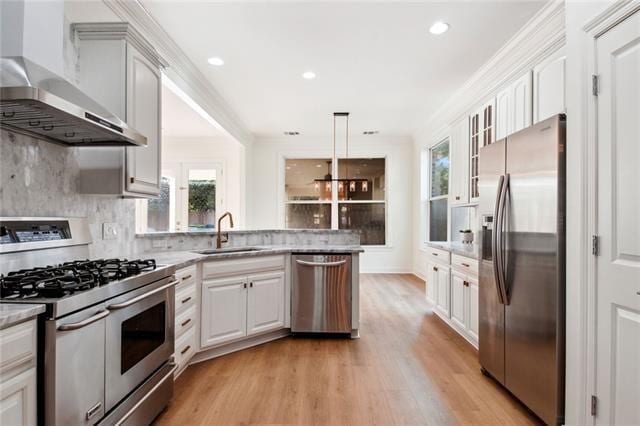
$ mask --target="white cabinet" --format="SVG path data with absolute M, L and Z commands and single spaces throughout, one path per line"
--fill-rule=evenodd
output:
M 205 348 L 280 329 L 285 327 L 285 273 L 282 269 L 272 270 L 284 264 L 283 256 L 237 259 L 205 263 L 202 268 L 205 279 L 202 284 L 201 325 L 201 347 Z M 234 266 L 238 275 L 210 279 L 213 273 L 224 274 Z M 261 266 L 271 270 L 261 272 Z
M 29 368 L 29 369 L 7 380 L 3 380 L 0 384 L 0 424 L 4 425 L 21 426 L 36 425 L 36 368 Z
M 531 125 L 532 115 L 532 95 L 531 72 L 529 71 L 497 94 L 496 99 L 495 136 L 497 140 L 504 138 L 511 134 Z
M 439 265 L 435 268 L 437 268 L 437 276 L 438 288 L 437 301 L 436 308 L 440 310 L 447 318 L 450 314 L 450 268 Z
M 471 114 L 469 118 L 470 134 L 470 157 L 469 172 L 470 202 L 475 203 L 479 202 L 478 179 L 479 153 L 479 149 L 484 146 L 495 142 L 495 120 L 496 98 L 492 98 L 487 101 L 476 111 Z
M 541 63 L 534 67 L 533 72 L 533 122 L 536 123 L 552 116 L 566 111 L 565 87 L 566 61 L 566 55 L 563 48 L 559 50 Z
M 466 117 L 453 127 L 451 139 L 451 157 L 450 180 L 449 195 L 450 193 L 450 205 L 468 204 L 469 200 L 469 162 L 470 160 L 469 153 L 470 142 L 469 137 L 469 121 Z
M 451 319 L 458 327 L 465 328 L 466 319 L 465 308 L 465 277 L 454 270 L 451 274 Z
M 37 321 L 34 319 L 0 330 L 0 425 L 24 426 L 35 425 L 37 420 L 36 379 Z
M 460 270 L 454 267 L 451 272 L 451 321 L 460 333 L 473 343 L 477 345 L 478 339 L 478 284 L 477 275 L 468 274 L 468 271 Z M 477 261 L 470 259 L 466 261 L 470 264 Z
M 431 262 L 427 262 L 427 271 L 426 292 L 426 296 L 427 300 L 431 305 L 435 305 L 437 300 L 438 280 L 437 265 Z
M 79 187 L 82 193 L 115 195 L 129 197 L 146 197 L 159 195 L 161 164 L 161 71 L 162 61 L 153 47 L 127 23 L 90 23 L 86 24 L 74 24 L 73 28 L 78 39 L 78 82 L 82 90 L 133 128 L 147 137 L 147 147 L 105 147 L 79 151 L 80 177 Z
M 202 288 L 201 347 L 211 346 L 230 341 L 246 336 L 247 304 L 247 276 L 240 276 L 220 279 L 203 281 Z
M 284 272 L 275 272 L 249 276 L 249 288 L 247 306 L 247 335 L 251 335 L 277 329 L 284 327 L 284 299 L 285 277 Z
M 468 308 L 468 319 L 467 332 L 471 335 L 472 339 L 478 342 L 479 324 L 479 287 L 477 278 L 468 276 L 467 279 Z

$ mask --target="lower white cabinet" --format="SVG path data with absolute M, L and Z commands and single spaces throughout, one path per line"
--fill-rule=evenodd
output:
M 437 300 L 438 278 L 438 272 L 436 264 L 428 261 L 427 266 L 426 296 L 427 300 L 430 304 L 435 305 Z
M 7 380 L 3 380 L 0 386 L 0 424 L 5 425 L 19 426 L 36 425 L 36 369 L 32 367 L 25 371 Z
M 454 325 L 466 333 L 471 340 L 477 342 L 478 336 L 478 286 L 477 279 L 454 270 L 451 273 L 451 319 Z
M 438 288 L 438 292 L 436 308 L 440 310 L 447 318 L 450 314 L 450 268 L 439 265 L 436 266 L 437 270 Z
M 251 335 L 277 329 L 284 327 L 284 272 L 275 272 L 249 276 L 249 288 L 247 304 L 247 335 Z
M 257 274 L 205 280 L 202 285 L 201 332 L 201 348 L 209 347 L 236 340 L 244 337 L 278 329 L 284 327 L 285 274 L 282 270 Z
M 211 346 L 230 341 L 246 336 L 247 304 L 247 276 L 241 276 L 203 281 L 202 290 L 201 329 L 201 347 Z

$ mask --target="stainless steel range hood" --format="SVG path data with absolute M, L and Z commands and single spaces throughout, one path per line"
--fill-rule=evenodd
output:
M 24 57 L 0 57 L 0 125 L 9 130 L 57 143 L 72 146 L 147 146 L 147 138 L 128 126 L 118 118 L 106 110 L 76 87 L 61 77 Z

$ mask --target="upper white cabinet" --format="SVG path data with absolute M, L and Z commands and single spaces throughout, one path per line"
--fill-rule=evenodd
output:
M 465 204 L 469 202 L 469 159 L 469 120 L 465 118 L 453 127 L 451 139 L 451 159 L 450 182 L 449 192 L 450 196 L 450 204 L 453 205 Z
M 81 89 L 133 128 L 147 137 L 147 147 L 127 147 L 99 148 L 79 151 L 80 173 L 80 189 L 81 193 L 116 195 L 130 197 L 146 197 L 159 195 L 161 164 L 161 59 L 153 47 L 128 23 L 91 23 L 87 24 L 74 24 L 73 28 L 78 38 L 78 80 Z
M 534 67 L 533 72 L 533 122 L 536 123 L 552 116 L 566 111 L 565 86 L 566 60 L 566 55 L 564 49 L 561 49 L 555 53 L 541 63 Z
M 476 203 L 479 201 L 478 178 L 479 149 L 484 146 L 495 142 L 495 122 L 496 98 L 492 98 L 487 101 L 477 110 L 471 114 L 469 119 L 470 133 L 470 159 L 469 170 L 470 202 Z
M 531 125 L 532 119 L 532 73 L 529 71 L 497 94 L 496 97 L 496 109 L 495 136 L 498 140 L 527 127 Z

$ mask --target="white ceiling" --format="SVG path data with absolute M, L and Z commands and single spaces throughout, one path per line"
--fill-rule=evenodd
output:
M 187 2 L 143 0 L 144 6 L 193 61 L 258 137 L 279 136 L 285 131 L 298 131 L 304 135 L 324 135 L 331 132 L 331 112 L 350 111 L 352 133 L 378 129 L 381 134 L 408 135 L 432 113 L 512 36 L 543 5 L 543 1 L 367 2 Z M 428 28 L 437 19 L 451 24 L 450 31 L 440 36 L 429 35 Z M 206 60 L 213 55 L 224 59 L 225 66 L 213 67 Z M 300 74 L 311 69 L 318 75 L 315 80 L 304 80 Z
M 162 90 L 162 133 L 163 137 L 174 138 L 220 138 L 226 136 L 221 131 L 217 129 L 200 115 L 190 106 L 167 86 L 163 83 Z

